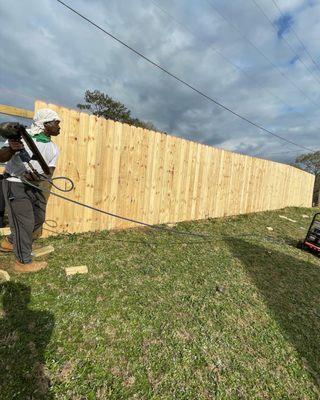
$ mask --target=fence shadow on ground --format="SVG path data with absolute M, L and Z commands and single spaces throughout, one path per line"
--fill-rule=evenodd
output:
M 232 253 L 242 262 L 254 283 L 263 295 L 272 316 L 277 321 L 285 336 L 293 345 L 299 354 L 300 358 L 312 377 L 316 385 L 320 388 L 320 267 L 315 258 L 315 263 L 305 262 L 285 253 L 285 249 L 281 252 L 268 249 L 240 239 L 231 239 L 228 244 Z

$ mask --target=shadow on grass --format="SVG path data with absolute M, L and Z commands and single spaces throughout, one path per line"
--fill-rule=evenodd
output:
M 241 240 L 233 239 L 227 242 L 231 251 L 244 265 L 252 280 L 263 295 L 273 317 L 277 321 L 285 336 L 293 345 L 299 354 L 303 363 L 313 377 L 316 385 L 320 388 L 320 269 L 319 265 L 302 261 L 282 252 L 272 250 Z
M 50 380 L 46 375 L 44 354 L 46 347 L 50 340 L 54 324 L 54 316 L 50 313 L 46 311 L 34 311 L 27 307 L 29 306 L 31 291 L 29 287 L 17 282 L 7 282 L 0 285 L 0 294 L 2 298 L 3 308 L 3 314 L 0 320 L 0 387 L 1 399 L 54 399 L 49 391 L 50 387 Z

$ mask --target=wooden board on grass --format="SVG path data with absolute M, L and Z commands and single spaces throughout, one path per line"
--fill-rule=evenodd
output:
M 69 267 L 65 268 L 65 271 L 67 276 L 77 274 L 84 274 L 88 273 L 88 269 L 87 266 L 77 266 L 73 267 Z

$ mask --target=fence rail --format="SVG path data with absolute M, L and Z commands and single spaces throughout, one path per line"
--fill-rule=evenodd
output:
M 47 106 L 58 112 L 62 119 L 62 131 L 59 137 L 54 139 L 61 151 L 57 167 L 56 176 L 63 175 L 70 177 L 75 183 L 75 190 L 68 197 L 122 216 L 154 224 L 227 216 L 282 208 L 288 206 L 311 206 L 314 181 L 314 176 L 291 166 L 226 151 L 157 132 L 150 131 L 115 122 L 58 106 L 37 101 L 34 110 Z M 54 233 L 96 231 L 105 229 L 126 228 L 134 224 L 85 209 L 52 196 L 49 201 L 47 214 L 48 228 L 46 235 Z
M 32 119 L 34 114 L 34 112 L 30 110 L 23 109 L 5 105 L 0 104 L 0 113 L 2 114 L 15 116 L 28 119 Z

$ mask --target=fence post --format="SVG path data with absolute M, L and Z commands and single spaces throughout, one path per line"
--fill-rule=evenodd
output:
M 319 206 L 320 204 L 320 174 L 317 174 L 315 178 L 315 181 L 313 193 L 313 206 Z

